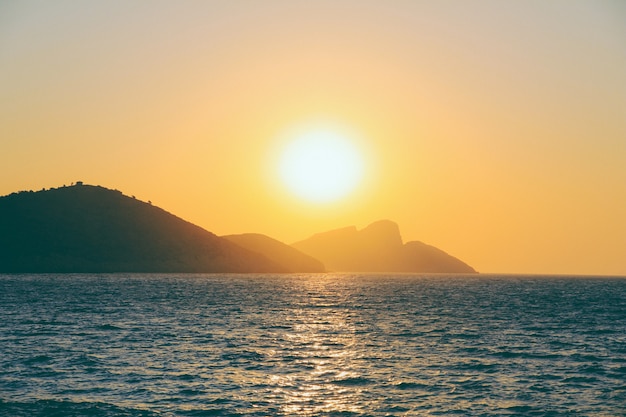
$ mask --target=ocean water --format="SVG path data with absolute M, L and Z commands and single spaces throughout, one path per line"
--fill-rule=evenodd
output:
M 507 416 L 626 416 L 626 278 L 430 275 L 352 275 L 342 274 L 263 275 L 0 275 L 0 416 Z

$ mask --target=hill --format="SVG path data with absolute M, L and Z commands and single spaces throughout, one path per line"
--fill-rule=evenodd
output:
M 414 241 L 403 244 L 397 223 L 386 220 L 373 223 L 360 231 L 353 227 L 348 227 L 317 234 L 305 240 L 292 244 L 293 247 L 309 255 L 321 260 L 328 269 L 333 271 L 360 272 L 420 272 L 475 273 L 474 269 L 465 263 L 439 249 L 421 242 Z
M 262 234 L 248 233 L 243 234 L 221 236 L 224 238 L 242 247 L 263 255 L 270 260 L 284 268 L 290 272 L 325 272 L 324 265 L 319 261 L 286 244 Z
M 0 272 L 285 272 L 284 268 L 269 260 L 262 255 L 240 247 L 205 230 L 152 205 L 124 195 L 119 191 L 83 184 L 74 186 L 33 192 L 14 193 L 0 198 Z

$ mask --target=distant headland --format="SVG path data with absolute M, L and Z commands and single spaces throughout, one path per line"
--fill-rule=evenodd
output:
M 360 231 L 353 227 L 319 234 L 290 246 L 267 236 L 256 234 L 231 235 L 220 237 L 147 202 L 140 201 L 119 191 L 86 184 L 79 181 L 74 185 L 38 191 L 21 191 L 0 198 L 0 273 L 147 272 L 181 272 L 270 273 L 341 271 L 364 272 L 476 272 L 470 266 L 438 249 L 419 242 L 402 243 L 397 224 L 387 221 L 377 222 Z
M 474 269 L 467 264 L 437 248 L 418 241 L 407 242 L 403 244 L 398 225 L 390 220 L 382 220 L 373 223 L 360 231 L 353 226 L 317 234 L 305 240 L 294 243 L 293 247 L 322 261 L 327 268 L 334 271 L 401 272 L 416 272 L 437 273 L 441 272 L 456 273 L 477 273 Z

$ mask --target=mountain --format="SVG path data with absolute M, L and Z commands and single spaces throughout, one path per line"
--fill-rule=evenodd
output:
M 262 234 L 247 233 L 245 234 L 227 235 L 222 237 L 234 243 L 239 246 L 263 255 L 270 260 L 284 268 L 290 272 L 325 272 L 324 265 L 319 261 L 286 244 Z
M 240 247 L 205 230 L 152 205 L 124 195 L 119 191 L 78 183 L 79 185 L 35 192 L 22 192 L 0 197 L 0 272 L 286 272 L 284 268 L 260 254 Z
M 360 272 L 423 272 L 476 273 L 473 268 L 456 258 L 432 246 L 416 241 L 403 244 L 397 223 L 386 220 L 373 223 L 359 231 L 353 226 L 320 233 L 302 241 L 292 244 L 293 247 L 309 255 L 321 260 L 328 269 L 333 271 Z

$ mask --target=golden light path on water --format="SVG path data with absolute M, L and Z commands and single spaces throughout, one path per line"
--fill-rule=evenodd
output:
M 295 327 L 296 332 L 289 337 L 294 345 L 309 346 L 308 358 L 302 358 L 302 365 L 312 368 L 308 377 L 304 377 L 300 380 L 283 381 L 284 377 L 276 376 L 272 378 L 278 386 L 291 385 L 299 386 L 297 391 L 278 388 L 274 391 L 285 399 L 282 408 L 286 414 L 311 414 L 326 413 L 332 411 L 342 411 L 359 412 L 364 411 L 357 406 L 358 390 L 352 390 L 333 385 L 322 385 L 321 382 L 329 378 L 335 378 L 339 380 L 346 380 L 361 376 L 351 370 L 351 361 L 355 359 L 357 353 L 354 349 L 354 331 L 347 323 L 342 315 L 335 315 L 325 318 L 314 316 L 303 311 L 298 311 L 295 320 L 302 322 Z M 327 336 L 334 332 L 337 336 Z
M 302 286 L 299 299 L 293 309 L 284 312 L 285 324 L 290 330 L 283 334 L 281 346 L 272 352 L 272 356 L 283 362 L 285 353 L 292 356 L 294 364 L 305 372 L 294 374 L 276 374 L 269 376 L 268 384 L 275 387 L 268 398 L 276 404 L 284 415 L 323 415 L 342 412 L 357 413 L 365 413 L 360 396 L 360 389 L 350 385 L 358 385 L 358 380 L 364 376 L 353 370 L 353 362 L 360 359 L 357 348 L 358 342 L 352 315 L 345 311 L 333 308 L 348 303 L 348 295 L 337 292 L 337 288 L 332 285 L 333 279 L 329 276 L 299 281 Z

